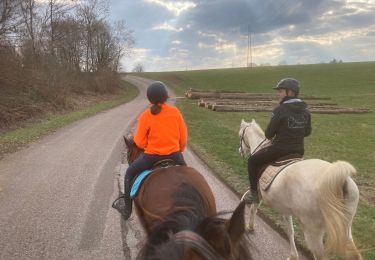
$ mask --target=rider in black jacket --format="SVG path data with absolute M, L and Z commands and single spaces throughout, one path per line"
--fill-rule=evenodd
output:
M 244 198 L 245 202 L 249 204 L 255 203 L 259 203 L 258 186 L 258 182 L 256 174 L 256 168 L 260 166 L 274 161 L 284 156 L 295 154 L 300 154 L 302 157 L 304 153 L 304 137 L 310 135 L 312 130 L 311 125 L 311 116 L 309 111 L 305 102 L 298 98 L 299 90 L 299 82 L 292 78 L 285 78 L 280 81 L 274 89 L 278 90 L 279 105 L 273 111 L 272 117 L 265 132 L 266 138 L 272 140 L 271 146 L 262 149 L 249 157 L 248 162 L 248 172 L 250 183 L 250 192 L 248 192 Z

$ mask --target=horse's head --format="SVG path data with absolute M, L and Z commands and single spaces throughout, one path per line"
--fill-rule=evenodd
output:
M 249 244 L 244 236 L 245 230 L 244 215 L 245 203 L 241 202 L 234 212 L 232 216 L 229 220 L 213 217 L 206 218 L 198 225 L 197 229 L 193 231 L 186 229 L 170 235 L 165 244 L 160 244 L 152 250 L 152 260 L 161 259 L 165 260 L 174 259 L 197 260 L 245 260 L 252 259 L 250 252 L 248 248 Z M 150 259 L 145 255 L 139 259 Z
M 245 207 L 245 203 L 241 202 L 236 209 L 229 220 L 224 219 L 220 218 L 208 218 L 202 222 L 198 228 L 197 233 L 201 235 L 208 243 L 211 247 L 219 256 L 213 259 L 226 259 L 230 260 L 251 259 L 250 253 L 248 249 L 248 244 L 244 237 L 245 229 L 244 213 Z M 201 258 L 190 258 L 193 259 L 203 259 Z
M 254 119 L 253 118 L 251 122 L 247 122 L 242 119 L 240 126 L 239 134 L 240 140 L 240 145 L 239 152 L 242 157 L 249 157 L 254 151 L 265 139 L 264 132 Z
M 131 164 L 143 151 L 143 149 L 139 148 L 135 143 L 133 137 L 126 138 L 125 136 L 123 137 L 127 148 L 127 158 L 128 164 Z

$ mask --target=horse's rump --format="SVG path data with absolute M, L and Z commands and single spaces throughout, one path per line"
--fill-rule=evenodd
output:
M 181 186 L 188 183 L 198 191 L 202 198 L 203 202 L 212 216 L 216 214 L 216 209 L 215 200 L 211 190 L 208 184 L 202 175 L 193 168 L 184 166 L 176 166 L 174 167 L 164 168 L 156 170 L 153 174 L 146 179 L 139 191 L 138 196 L 134 199 L 138 214 L 141 218 L 148 234 L 154 226 L 172 212 L 180 209 L 175 207 L 175 200 L 179 191 Z

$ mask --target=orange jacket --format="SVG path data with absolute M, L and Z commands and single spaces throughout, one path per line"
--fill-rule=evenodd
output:
M 153 115 L 149 108 L 141 114 L 139 118 L 137 130 L 134 139 L 137 146 L 144 149 L 147 154 L 169 155 L 174 152 L 181 152 L 185 149 L 187 142 L 187 128 L 184 120 L 180 112 L 176 107 L 166 104 L 162 104 L 162 109 L 160 113 L 156 115 Z

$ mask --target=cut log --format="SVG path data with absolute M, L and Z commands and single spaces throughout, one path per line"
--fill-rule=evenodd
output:
M 322 108 L 313 108 L 309 109 L 311 113 L 330 114 L 340 114 L 338 113 L 353 114 L 369 113 L 373 112 L 369 109 L 365 108 L 349 108 L 337 107 L 335 108 L 328 109 Z
M 274 108 L 270 106 L 248 106 L 228 105 L 213 105 L 212 110 L 219 112 L 269 112 L 273 111 Z M 369 109 L 363 108 L 356 108 L 334 107 L 328 108 L 320 107 L 314 107 L 316 108 L 311 108 L 309 109 L 311 113 L 330 114 L 338 114 L 343 113 L 350 114 L 369 113 L 373 112 Z
M 248 111 L 257 112 L 269 112 L 273 111 L 273 108 L 271 107 L 258 106 L 260 107 L 253 106 L 240 106 L 222 105 L 213 105 L 212 108 L 213 111 L 222 112 L 244 112 Z
M 220 93 L 210 92 L 189 92 L 188 94 L 187 92 L 187 97 L 191 99 L 208 98 L 206 97 L 211 98 L 220 98 Z

